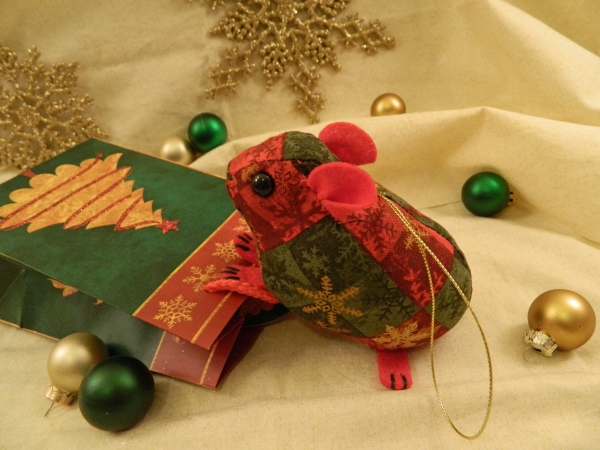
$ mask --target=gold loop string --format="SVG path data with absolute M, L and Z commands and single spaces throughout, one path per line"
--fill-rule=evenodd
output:
M 387 196 L 380 195 L 389 206 L 395 214 L 403 223 L 417 243 L 426 269 L 431 294 L 432 304 L 430 339 L 430 362 L 433 382 L 437 398 L 446 419 L 455 432 L 460 436 L 468 440 L 474 440 L 482 434 L 488 422 L 491 411 L 493 392 L 493 379 L 492 364 L 489 349 L 485 335 L 479 321 L 466 296 L 458 284 L 451 275 L 435 254 L 424 242 L 405 216 Z M 478 431 L 472 435 L 467 435 L 461 432 L 455 425 L 451 419 L 444 405 L 437 382 L 435 370 L 434 355 L 434 341 L 436 304 L 435 293 L 430 267 L 426 257 L 428 253 L 435 263 L 439 266 L 450 281 L 468 308 L 474 319 L 483 341 L 487 358 L 488 366 L 489 380 L 488 401 L 485 416 L 482 424 Z

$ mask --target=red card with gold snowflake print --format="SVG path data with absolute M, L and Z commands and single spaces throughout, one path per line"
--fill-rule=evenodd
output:
M 232 243 L 234 236 L 247 229 L 226 192 L 223 179 L 177 164 L 96 140 L 90 140 L 0 185 L 0 256 L 46 275 L 60 285 L 87 294 L 195 345 L 209 350 L 246 298 L 241 294 L 206 293 L 203 286 L 216 278 L 223 265 L 239 262 Z
M 228 264 L 236 264 L 242 261 L 237 255 L 234 245 L 234 237 L 244 231 L 249 231 L 245 222 L 238 212 L 234 212 L 204 243 L 200 245 L 186 261 L 164 281 L 158 289 L 132 315 L 169 331 L 177 328 L 177 335 L 190 342 L 206 349 L 210 348 L 236 311 L 248 297 L 232 292 L 226 294 L 205 292 L 204 287 L 211 281 L 219 279 L 220 268 Z

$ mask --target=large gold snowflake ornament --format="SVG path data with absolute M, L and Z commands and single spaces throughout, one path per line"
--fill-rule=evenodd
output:
M 209 99 L 220 93 L 235 92 L 235 88 L 246 75 L 253 75 L 256 65 L 250 61 L 257 55 L 268 90 L 290 70 L 289 84 L 296 93 L 297 107 L 308 116 L 313 123 L 320 121 L 317 115 L 323 107 L 325 98 L 317 89 L 319 75 L 315 66 L 330 66 L 339 71 L 341 67 L 336 58 L 334 37 L 347 47 L 358 46 L 369 54 L 377 53 L 379 47 L 391 48 L 394 44 L 394 38 L 383 35 L 384 27 L 378 20 L 364 24 L 357 13 L 346 15 L 345 20 L 338 20 L 337 16 L 347 7 L 351 0 L 247 0 L 243 1 L 223 0 L 206 0 L 214 9 L 219 6 L 227 8 L 225 16 L 210 32 L 216 35 L 223 35 L 231 40 L 246 44 L 241 49 L 237 46 L 230 47 L 221 63 L 210 68 L 210 77 L 214 85 L 206 91 Z M 225 3 L 232 3 L 232 7 L 227 7 Z
M 40 54 L 35 47 L 29 50 L 29 59 L 19 63 L 16 53 L 6 47 L 0 46 L 0 165 L 13 165 L 20 170 L 26 170 L 47 160 L 89 138 L 105 136 L 92 119 L 84 116 L 84 107 L 92 104 L 92 99 L 89 95 L 79 96 L 71 91 L 77 84 L 77 63 L 64 64 L 60 63 L 47 67 L 38 61 Z

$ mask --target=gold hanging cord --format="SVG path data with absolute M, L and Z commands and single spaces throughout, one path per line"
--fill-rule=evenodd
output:
M 482 434 L 487 424 L 491 411 L 493 392 L 493 378 L 491 358 L 488 345 L 483 330 L 469 301 L 464 293 L 449 272 L 429 247 L 425 243 L 411 225 L 406 217 L 393 202 L 393 201 L 384 195 L 380 195 L 402 222 L 412 235 L 419 247 L 427 273 L 432 302 L 430 342 L 430 362 L 434 387 L 441 408 L 448 422 L 457 434 L 468 440 L 474 440 Z M 479 330 L 485 349 L 487 358 L 489 378 L 489 386 L 487 407 L 484 419 L 482 425 L 476 433 L 472 435 L 467 435 L 461 432 L 455 425 L 451 419 L 445 407 L 438 387 L 435 370 L 434 357 L 434 336 L 436 301 L 432 277 L 426 253 L 428 253 L 434 261 L 442 270 L 451 282 L 471 313 Z

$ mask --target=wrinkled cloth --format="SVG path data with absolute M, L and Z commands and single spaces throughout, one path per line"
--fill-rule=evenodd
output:
M 597 331 L 583 347 L 548 358 L 524 356 L 528 306 L 541 293 L 558 287 L 579 292 L 600 314 L 600 196 L 600 5 L 597 1 L 465 0 L 398 2 L 354 0 L 347 9 L 367 20 L 381 19 L 397 44 L 370 57 L 355 48 L 336 47 L 342 70 L 321 69 L 320 89 L 327 98 L 320 122 L 311 126 L 294 105 L 293 96 L 283 79 L 266 93 L 260 70 L 237 88 L 237 94 L 206 100 L 208 66 L 216 65 L 230 41 L 208 35 L 223 13 L 210 7 L 213 2 L 157 1 L 140 4 L 112 0 L 101 2 L 4 0 L 0 6 L 0 42 L 25 58 L 27 49 L 35 44 L 44 63 L 79 61 L 79 87 L 96 99 L 89 112 L 108 134 L 108 142 L 156 155 L 164 139 L 174 135 L 184 136 L 190 119 L 206 110 L 221 116 L 229 130 L 229 142 L 197 159 L 191 166 L 224 176 L 228 161 L 244 149 L 282 131 L 297 130 L 318 134 L 326 123 L 343 120 L 359 125 L 373 137 L 379 151 L 376 163 L 363 166 L 374 179 L 444 226 L 463 250 L 473 274 L 473 308 L 486 335 L 494 370 L 494 394 L 491 416 L 483 435 L 470 444 L 455 434 L 446 421 L 435 394 L 427 346 L 409 352 L 414 385 L 408 391 L 387 391 L 379 384 L 375 353 L 365 346 L 311 326 L 291 316 L 266 328 L 249 353 L 215 392 L 156 374 L 156 401 L 143 421 L 131 430 L 117 434 L 100 431 L 87 424 L 76 407 L 56 407 L 44 418 L 49 402 L 43 395 L 48 379 L 45 363 L 54 341 L 5 325 L 0 326 L 0 398 L 5 410 L 0 416 L 0 449 L 27 448 L 62 449 L 244 448 L 309 449 L 595 448 L 599 443 L 600 335 Z M 487 405 L 488 378 L 484 346 L 469 312 L 435 347 L 436 380 L 451 419 L 466 435 L 478 431 Z M 504 175 L 514 192 L 514 203 L 495 218 L 472 216 L 459 201 L 462 184 L 470 175 L 487 169 Z M 394 92 L 406 100 L 407 114 L 370 118 L 372 100 L 384 92 Z M 16 173 L 6 167 L 0 173 L 3 180 Z

